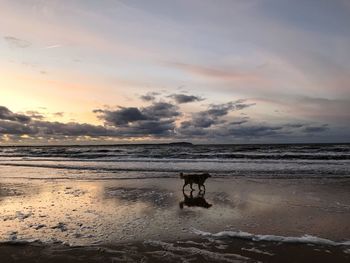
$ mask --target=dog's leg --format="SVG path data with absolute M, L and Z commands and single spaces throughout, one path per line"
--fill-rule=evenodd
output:
M 184 201 L 180 202 L 179 205 L 180 209 L 183 209 L 184 205 Z

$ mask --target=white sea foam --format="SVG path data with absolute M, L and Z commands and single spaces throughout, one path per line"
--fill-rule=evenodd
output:
M 313 244 L 317 245 L 336 246 L 350 246 L 350 241 L 341 241 L 339 242 L 335 241 L 310 235 L 304 235 L 300 237 L 276 236 L 278 235 L 260 235 L 252 234 L 247 232 L 239 231 L 224 231 L 216 233 L 212 233 L 199 230 L 193 228 L 193 232 L 199 235 L 207 237 L 218 238 L 236 238 L 249 240 L 254 241 L 268 241 L 273 242 L 292 243 L 296 243 Z
M 210 261 L 231 262 L 242 262 L 243 259 L 245 262 L 250 260 L 250 258 L 245 257 L 238 254 L 228 253 L 218 253 L 210 251 L 206 249 L 202 249 L 195 247 L 185 247 L 175 246 L 174 244 L 161 241 L 153 240 L 146 240 L 148 241 L 144 241 L 144 243 L 155 247 L 161 247 L 163 251 L 164 250 L 171 252 L 183 253 L 189 255 L 200 255 L 206 258 Z

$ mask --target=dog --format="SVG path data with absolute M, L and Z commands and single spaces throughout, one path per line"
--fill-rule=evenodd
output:
M 184 197 L 184 200 L 179 203 L 180 209 L 182 209 L 185 207 L 183 206 L 192 207 L 202 207 L 207 209 L 211 207 L 212 205 L 207 202 L 204 197 L 204 192 L 200 192 L 194 197 L 192 193 L 193 193 L 193 189 L 190 193 L 190 195 L 186 195 L 184 191 L 183 193 Z
M 204 183 L 207 178 L 211 177 L 212 176 L 208 173 L 196 174 L 190 174 L 184 175 L 181 171 L 180 176 L 181 177 L 179 178 L 184 179 L 183 192 L 184 190 L 186 185 L 190 184 L 191 190 L 193 190 L 192 184 L 197 184 L 200 191 L 201 191 L 201 186 L 203 186 L 205 192 L 205 187 Z

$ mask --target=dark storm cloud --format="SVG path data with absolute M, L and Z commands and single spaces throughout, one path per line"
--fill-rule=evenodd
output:
M 118 136 L 125 137 L 146 137 L 150 136 L 155 137 L 167 137 L 174 134 L 175 125 L 174 121 L 170 119 L 171 120 L 146 120 L 138 121 L 127 126 L 122 127 L 117 129 L 118 135 Z
M 181 104 L 193 102 L 199 101 L 203 101 L 205 99 L 198 96 L 182 94 L 173 94 L 168 97 L 173 98 L 176 103 Z
M 4 39 L 8 44 L 9 46 L 17 48 L 26 48 L 32 45 L 31 44 L 31 43 L 25 40 L 10 36 L 5 36 Z
M 134 107 L 121 107 L 117 110 L 113 111 L 109 110 L 104 110 L 100 109 L 94 110 L 95 113 L 100 114 L 98 117 L 106 121 L 107 124 L 116 126 L 120 125 L 124 125 L 135 122 L 139 121 L 150 120 L 159 120 L 163 118 L 171 118 L 179 116 L 181 112 L 178 112 L 178 108 L 174 105 L 169 103 L 163 102 L 154 102 L 153 104 L 147 107 L 138 108 Z
M 102 126 L 97 126 L 88 124 L 70 123 L 50 122 L 34 121 L 29 124 L 25 124 L 17 122 L 9 121 L 0 121 L 0 134 L 15 135 L 27 135 L 44 137 L 47 136 L 89 136 L 93 137 L 108 136 L 116 136 L 117 134 L 115 130 L 107 129 Z
M 132 107 L 121 107 L 115 111 L 109 110 L 94 110 L 98 115 L 100 119 L 104 120 L 106 125 L 111 126 L 117 130 L 120 136 L 128 136 L 132 137 L 137 136 L 141 137 L 148 136 L 168 136 L 174 133 L 176 116 L 177 117 L 181 115 L 177 106 L 166 102 L 154 102 L 149 106 L 140 108 Z
M 39 113 L 35 111 L 27 111 L 26 114 L 22 114 L 14 113 L 4 106 L 0 106 L 0 134 L 15 135 L 49 136 L 50 135 L 75 136 L 115 136 L 116 134 L 115 130 L 111 129 L 106 129 L 105 127 L 88 124 L 81 124 L 73 122 L 69 123 L 52 122 L 46 121 L 40 121 L 45 117 Z
M 21 122 L 25 123 L 30 121 L 32 119 L 28 116 L 23 114 L 20 114 L 14 113 L 7 108 L 3 106 L 0 106 L 0 120 L 5 120 Z
M 222 104 L 215 104 L 209 105 L 208 110 L 202 111 L 192 114 L 192 119 L 187 121 L 182 122 L 180 126 L 180 131 L 185 132 L 183 129 L 190 129 L 196 131 L 198 134 L 197 128 L 208 128 L 214 125 L 218 125 L 222 124 L 227 121 L 221 118 L 224 117 L 230 113 L 228 112 L 241 110 L 249 107 L 255 105 L 255 104 L 246 103 L 244 99 Z M 240 119 L 239 122 L 244 123 L 243 119 Z
M 309 135 L 313 135 L 321 133 L 329 129 L 328 124 L 319 125 L 319 126 L 306 123 L 302 124 L 298 123 L 290 123 L 278 125 L 271 125 L 269 124 L 249 122 L 249 118 L 244 118 L 235 121 L 215 122 L 210 119 L 205 122 L 203 121 L 199 124 L 195 122 L 196 120 L 182 122 L 177 130 L 177 134 L 182 138 L 211 139 L 217 139 L 220 141 L 228 139 L 244 139 L 246 138 L 250 140 L 255 139 L 259 140 L 262 138 L 289 138 L 289 136 L 296 135 L 301 136 L 306 133 Z
M 322 134 L 330 128 L 327 124 L 318 125 L 314 123 L 289 123 L 278 125 L 272 125 L 264 123 L 257 123 L 252 121 L 247 117 L 236 117 L 233 119 L 227 116 L 231 111 L 236 111 L 253 105 L 240 100 L 223 104 L 209 105 L 207 110 L 192 114 L 192 118 L 177 124 L 178 117 L 181 115 L 177 106 L 167 102 L 153 102 L 150 106 L 138 108 L 136 107 L 120 107 L 115 110 L 94 110 L 105 123 L 105 126 L 74 122 L 66 123 L 46 121 L 41 121 L 41 115 L 34 111 L 29 111 L 24 114 L 15 113 L 11 111 L 6 107 L 0 106 L 0 135 L 9 135 L 19 137 L 25 135 L 30 137 L 53 138 L 71 138 L 83 136 L 87 136 L 96 138 L 103 137 L 129 138 L 134 137 L 143 138 L 147 137 L 152 138 L 186 139 L 191 140 L 216 140 L 221 141 L 241 139 L 288 138 L 293 135 L 303 136 L 310 136 Z
M 110 129 L 106 129 L 105 127 L 98 125 L 94 125 L 83 123 L 85 124 L 81 124 L 73 122 L 68 123 L 35 121 L 30 125 L 35 130 L 38 135 L 52 135 L 75 136 L 90 136 L 94 137 L 103 136 L 113 136 L 117 135 L 115 131 Z
M 249 107 L 255 105 L 254 103 L 246 103 L 246 101 L 244 100 L 239 100 L 231 102 L 230 102 L 223 104 L 212 104 L 207 111 L 208 114 L 212 116 L 219 117 L 226 115 L 231 111 L 236 111 L 244 109 Z
M 15 135 L 32 135 L 36 133 L 35 129 L 32 128 L 21 122 L 7 121 L 0 120 L 0 134 Z
M 126 125 L 133 122 L 142 120 L 146 120 L 149 118 L 143 114 L 138 108 L 134 107 L 121 107 L 120 109 L 115 111 L 105 110 L 94 110 L 95 113 L 101 113 L 102 115 L 98 116 L 102 119 L 109 125 L 114 126 L 122 125 Z
M 170 103 L 164 102 L 154 102 L 153 104 L 147 107 L 142 108 L 142 113 L 146 115 L 150 119 L 169 118 L 171 118 L 176 117 L 181 115 L 179 111 L 178 112 L 178 107 Z
M 195 127 L 203 128 L 207 128 L 213 125 L 218 123 L 218 119 L 217 118 L 213 118 L 204 113 L 200 113 L 193 116 L 193 117 L 191 122 L 189 123 Z

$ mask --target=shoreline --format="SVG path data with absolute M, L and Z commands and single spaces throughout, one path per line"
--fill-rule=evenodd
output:
M 246 240 L 238 239 L 228 240 L 195 238 L 197 239 L 187 239 L 172 241 L 147 240 L 143 241 L 128 242 L 111 245 L 72 246 L 61 244 L 49 244 L 35 243 L 25 244 L 0 244 L 0 255 L 3 261 L 8 263 L 13 262 L 63 262 L 144 262 L 205 262 L 277 262 L 307 262 L 314 261 L 322 263 L 331 262 L 349 262 L 350 258 L 350 250 L 349 246 L 334 246 L 307 244 L 268 242 L 264 241 L 260 242 L 247 242 Z
M 209 178 L 206 183 L 206 193 L 201 197 L 197 190 L 190 197 L 190 191 L 186 188 L 187 201 L 181 189 L 183 182 L 178 178 L 153 178 L 114 180 L 54 179 L 60 177 L 60 171 L 54 169 L 18 168 L 17 173 L 24 178 L 16 178 L 14 174 L 0 174 L 0 257 L 11 256 L 7 250 L 20 257 L 22 249 L 37 256 L 48 259 L 48 251 L 63 253 L 67 260 L 72 257 L 76 260 L 93 246 L 98 250 L 90 254 L 92 258 L 97 257 L 113 258 L 115 253 L 110 253 L 105 248 L 112 248 L 119 251 L 128 250 L 126 246 L 137 247 L 135 256 L 143 256 L 152 262 L 157 262 L 157 256 L 173 254 L 174 258 L 199 256 L 193 262 L 200 262 L 201 254 L 208 252 L 213 257 L 219 257 L 222 262 L 229 262 L 235 260 L 239 262 L 254 262 L 259 260 L 263 262 L 279 262 L 288 262 L 297 251 L 308 255 L 304 262 L 319 258 L 318 262 L 331 257 L 345 263 L 349 258 L 349 246 L 329 246 L 325 244 L 290 244 L 285 242 L 244 240 L 238 237 L 204 237 L 194 233 L 193 229 L 213 233 L 219 233 L 223 231 L 242 231 L 258 235 L 270 235 L 286 237 L 300 237 L 306 234 L 338 242 L 350 240 L 350 190 L 350 178 L 326 178 L 283 179 L 234 177 L 228 178 Z M 3 242 L 11 240 L 19 243 L 25 239 L 41 240 L 43 244 L 36 243 L 23 245 L 16 244 L 10 245 Z M 34 174 L 39 177 L 34 180 L 29 178 Z M 251 261 L 239 257 L 251 257 Z M 269 256 L 265 253 L 275 254 Z

